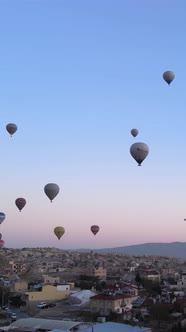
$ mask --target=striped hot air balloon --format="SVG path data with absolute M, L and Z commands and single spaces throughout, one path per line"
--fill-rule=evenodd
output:
M 92 225 L 90 229 L 93 234 L 96 235 L 98 233 L 99 229 L 100 229 L 98 225 Z
M 17 198 L 15 201 L 15 203 L 16 205 L 20 212 L 22 209 L 23 209 L 26 204 L 26 200 L 23 198 Z

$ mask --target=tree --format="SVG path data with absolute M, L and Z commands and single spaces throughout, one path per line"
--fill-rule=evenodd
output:
M 141 285 L 142 280 L 140 274 L 140 273 L 138 270 L 135 277 L 135 280 L 139 288 L 140 283 Z
M 164 321 L 169 319 L 169 308 L 168 306 L 157 303 L 155 304 L 151 307 L 151 314 L 153 319 L 161 321 L 163 320 Z
M 8 304 L 10 293 L 10 289 L 7 287 L 0 285 L 0 299 L 1 307 L 2 307 L 7 304 Z

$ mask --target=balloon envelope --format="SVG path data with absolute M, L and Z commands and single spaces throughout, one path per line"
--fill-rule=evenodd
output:
M 0 241 L 2 238 L 2 234 L 0 232 Z
M 133 128 L 131 131 L 132 136 L 135 137 L 137 136 L 139 132 L 138 129 Z
M 93 234 L 96 235 L 98 233 L 99 229 L 100 229 L 98 225 L 92 225 L 90 229 Z
M 59 241 L 60 239 L 63 235 L 64 235 L 65 231 L 64 227 L 60 226 L 58 226 L 54 228 L 54 233 L 57 237 Z
M 168 83 L 166 84 L 170 85 L 170 83 L 174 80 L 175 76 L 174 72 L 172 71 L 167 71 L 163 73 L 163 79 Z
M 17 198 L 15 201 L 15 203 L 19 210 L 21 211 L 26 204 L 26 200 L 23 198 Z
M 132 156 L 136 161 L 138 164 L 139 167 L 141 164 L 147 156 L 149 152 L 149 150 L 148 145 L 144 143 L 138 142 L 139 143 L 134 143 L 130 148 L 130 152 Z
M 4 245 L 5 243 L 1 238 L 0 240 L 0 247 L 1 249 Z
M 17 131 L 17 125 L 13 123 L 10 123 L 6 125 L 6 128 L 8 132 L 11 136 Z
M 0 212 L 0 224 L 4 221 L 6 216 L 5 215 L 3 212 Z
M 45 184 L 44 191 L 47 196 L 51 201 L 52 203 L 52 200 L 56 197 L 59 192 L 60 189 L 58 185 L 54 183 L 48 183 L 46 186 Z

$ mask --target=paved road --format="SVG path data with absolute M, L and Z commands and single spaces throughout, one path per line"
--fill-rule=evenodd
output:
M 26 313 L 21 311 L 20 310 L 18 307 L 12 306 L 10 304 L 9 309 L 10 311 L 11 309 L 11 312 L 15 313 L 17 317 L 17 319 L 24 318 L 28 318 L 32 316 L 30 316 Z

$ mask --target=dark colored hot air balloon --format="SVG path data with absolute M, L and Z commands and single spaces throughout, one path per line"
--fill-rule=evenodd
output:
M 46 186 L 45 184 L 44 191 L 47 196 L 51 201 L 52 203 L 52 200 L 56 197 L 59 192 L 60 189 L 58 185 L 54 183 L 48 183 Z
M 58 226 L 54 228 L 54 233 L 57 237 L 59 241 L 60 239 L 63 235 L 64 235 L 65 231 L 64 227 L 60 226 Z
M 148 148 L 147 144 L 139 142 L 138 143 L 134 143 L 130 148 L 130 152 L 132 156 L 136 161 L 138 164 L 138 166 L 141 166 L 141 164 L 147 156 L 149 152 L 149 148 Z
M 20 211 L 23 209 L 26 204 L 26 200 L 23 198 L 17 198 L 15 201 L 15 203 L 19 210 Z
M 170 84 L 173 80 L 174 80 L 175 76 L 174 72 L 172 71 L 167 71 L 163 73 L 163 78 L 166 82 L 169 86 Z
M 2 238 L 2 234 L 0 232 L 0 241 Z
M 1 249 L 4 245 L 5 243 L 1 238 L 0 240 L 0 247 Z
M 0 224 L 4 221 L 6 216 L 5 215 L 3 212 L 0 212 Z
M 10 135 L 11 137 L 17 130 L 17 125 L 13 123 L 9 123 L 8 125 L 7 123 L 6 129 Z
M 92 225 L 90 229 L 93 234 L 96 235 L 98 233 L 99 229 L 100 229 L 98 225 Z
M 133 128 L 131 131 L 132 136 L 135 137 L 137 136 L 139 132 L 138 129 Z

